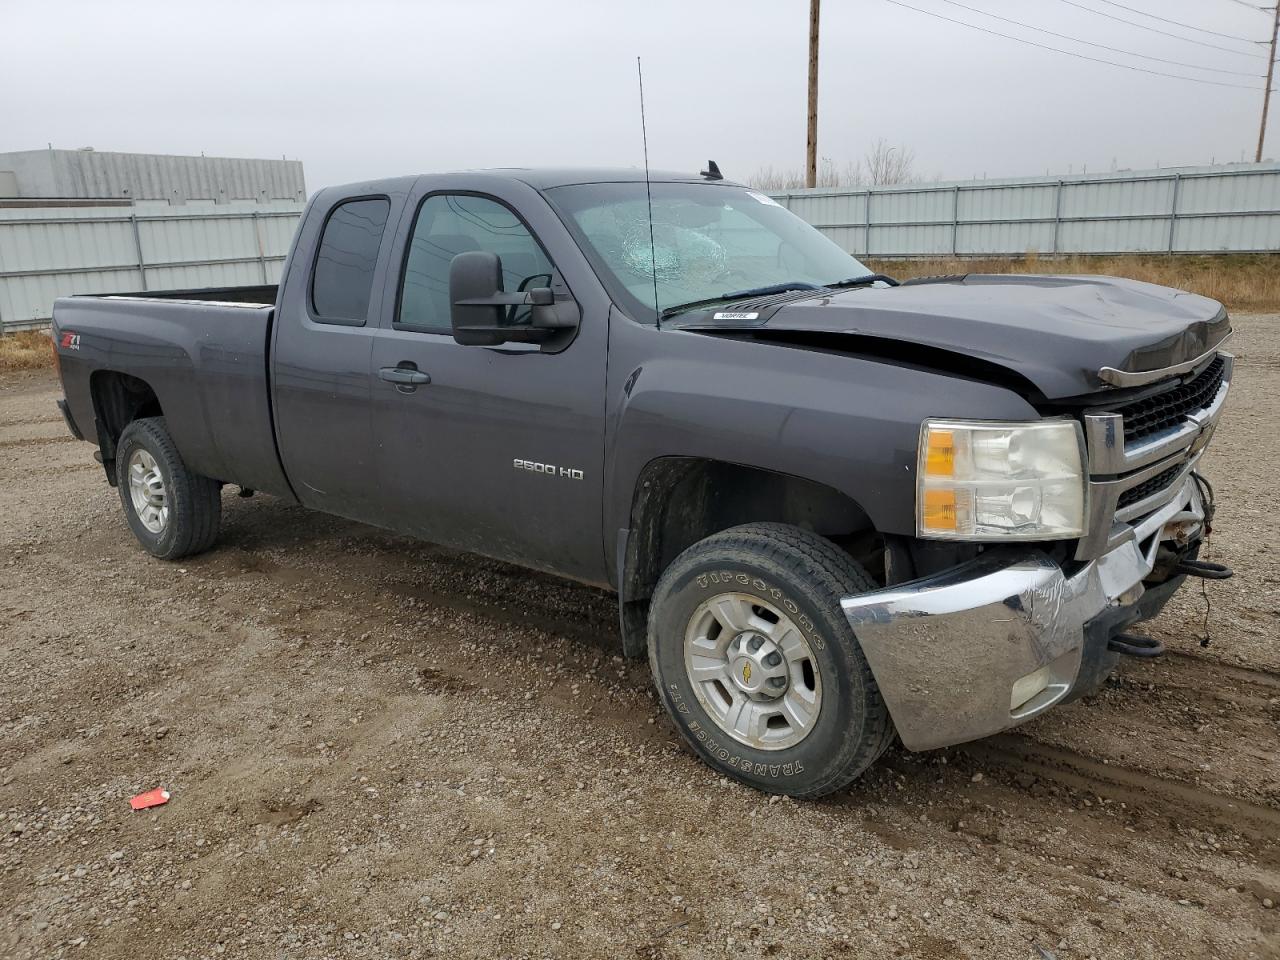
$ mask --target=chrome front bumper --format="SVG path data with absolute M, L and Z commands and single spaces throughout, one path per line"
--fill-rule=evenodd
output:
M 929 578 L 842 600 L 842 607 L 866 657 L 905 747 L 916 751 L 969 741 L 1001 731 L 1039 714 L 1070 695 L 1085 675 L 1096 676 L 1096 671 L 1084 670 L 1087 625 L 1105 613 L 1137 605 L 1144 591 L 1142 581 L 1152 573 L 1160 543 L 1168 538 L 1184 545 L 1200 538 L 1206 513 L 1194 478 L 1186 476 L 1169 502 L 1134 525 L 1106 553 L 1077 567 L 1070 575 L 1041 551 L 1019 556 L 992 550 L 975 560 Z

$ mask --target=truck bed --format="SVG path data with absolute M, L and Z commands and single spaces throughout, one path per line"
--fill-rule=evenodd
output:
M 108 296 L 141 299 L 178 300 L 197 302 L 275 305 L 279 285 L 253 285 L 248 286 L 197 288 L 155 291 L 146 291 L 112 294 Z
M 96 437 L 98 416 L 111 416 L 103 397 L 123 396 L 131 403 L 139 381 L 151 391 L 187 466 L 202 475 L 294 499 L 277 457 L 269 390 L 268 359 L 276 287 L 272 286 L 173 291 L 61 298 L 54 305 L 53 325 L 70 417 L 83 437 Z

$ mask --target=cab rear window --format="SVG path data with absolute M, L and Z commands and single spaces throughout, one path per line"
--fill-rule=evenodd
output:
M 355 325 L 363 325 L 367 318 L 377 257 L 389 214 L 389 200 L 385 198 L 365 198 L 345 202 L 332 209 L 323 230 L 313 273 L 311 295 L 313 313 L 317 321 Z

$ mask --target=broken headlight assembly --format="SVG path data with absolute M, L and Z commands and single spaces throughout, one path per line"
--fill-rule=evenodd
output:
M 917 469 L 916 529 L 920 538 L 980 541 L 1067 539 L 1083 535 L 1086 500 L 1083 432 L 1074 420 L 1059 419 L 1022 423 L 929 419 L 922 424 Z

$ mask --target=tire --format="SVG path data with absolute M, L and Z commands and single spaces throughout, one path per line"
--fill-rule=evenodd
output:
M 719 772 L 761 791 L 815 799 L 846 787 L 885 752 L 896 733 L 873 676 L 839 603 L 841 597 L 876 590 L 877 585 L 855 561 L 822 537 L 785 524 L 757 523 L 732 528 L 698 542 L 682 553 L 662 575 L 651 602 L 648 637 L 650 663 L 660 699 L 680 733 L 702 760 Z M 788 711 L 788 702 L 805 709 Z
M 216 541 L 221 513 L 221 484 L 187 469 L 168 432 L 163 417 L 136 419 L 126 426 L 117 445 L 115 464 L 117 487 L 127 523 L 142 546 L 156 558 L 174 560 L 207 550 Z M 134 500 L 140 496 L 146 504 Z

